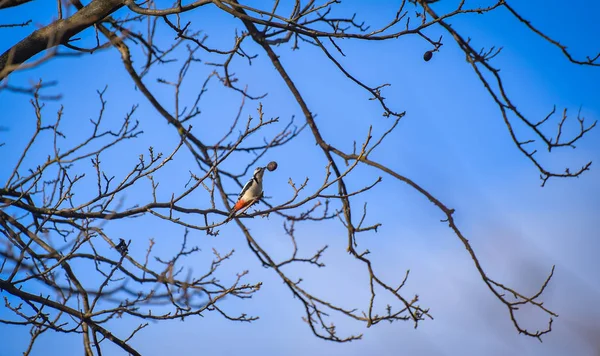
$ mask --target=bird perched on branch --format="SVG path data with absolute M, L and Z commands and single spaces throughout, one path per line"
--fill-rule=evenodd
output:
M 274 160 L 265 167 L 257 167 L 254 172 L 252 177 L 245 185 L 240 193 L 236 202 L 229 215 L 228 220 L 232 219 L 238 211 L 244 211 L 261 199 L 263 195 L 263 187 L 262 183 L 265 170 L 274 171 L 277 167 L 277 163 Z
M 261 198 L 263 194 L 262 181 L 264 173 L 265 167 L 257 167 L 254 172 L 252 177 L 245 185 L 239 195 L 237 201 L 232 209 L 228 218 L 232 218 L 236 213 L 240 211 L 248 208 L 255 203 Z

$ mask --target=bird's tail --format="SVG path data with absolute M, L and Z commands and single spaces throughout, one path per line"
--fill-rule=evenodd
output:
M 232 208 L 228 216 L 229 221 L 231 219 L 232 219 L 237 211 L 236 209 Z
M 243 203 L 240 199 L 232 208 L 225 222 L 228 222 L 233 219 L 236 213 L 242 208 L 243 208 Z

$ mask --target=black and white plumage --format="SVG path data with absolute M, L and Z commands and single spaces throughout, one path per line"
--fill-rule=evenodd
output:
M 240 193 L 237 201 L 230 213 L 230 217 L 233 217 L 237 212 L 246 208 L 257 202 L 261 198 L 263 194 L 263 188 L 262 181 L 265 169 L 265 166 L 256 168 L 252 177 L 245 185 Z

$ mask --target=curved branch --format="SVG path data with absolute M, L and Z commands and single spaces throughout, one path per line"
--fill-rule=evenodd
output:
M 17 69 L 25 62 L 37 54 L 67 42 L 73 36 L 95 24 L 116 11 L 124 5 L 123 0 L 95 0 L 66 20 L 61 19 L 53 22 L 49 25 L 35 31 L 5 52 L 0 57 L 0 80 L 4 79 L 12 72 Z

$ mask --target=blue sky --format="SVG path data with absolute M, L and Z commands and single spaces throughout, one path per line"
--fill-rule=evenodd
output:
M 394 354 L 439 355 L 465 354 L 590 355 L 600 352 L 597 302 L 600 298 L 598 243 L 600 207 L 600 135 L 596 128 L 574 150 L 568 149 L 541 156 L 550 167 L 578 167 L 592 159 L 592 169 L 578 179 L 552 180 L 542 189 L 536 168 L 513 146 L 497 108 L 454 43 L 446 33 L 443 48 L 427 63 L 421 58 L 428 45 L 414 36 L 387 42 L 341 42 L 347 57 L 340 59 L 352 73 L 370 85 L 392 83 L 384 92 L 391 109 L 408 112 L 394 132 L 371 156 L 416 181 L 457 212 L 455 218 L 491 276 L 522 291 L 533 293 L 554 264 L 557 272 L 544 296 L 545 305 L 560 315 L 543 342 L 516 334 L 505 307 L 488 292 L 459 240 L 439 220 L 444 217 L 429 202 L 404 185 L 384 175 L 382 184 L 355 200 L 355 207 L 368 200 L 370 219 L 384 223 L 378 232 L 358 237 L 385 278 L 395 280 L 411 269 L 406 294 L 418 293 L 423 305 L 430 307 L 435 320 L 423 322 L 416 331 L 410 323 L 381 324 L 371 328 L 340 318 L 335 319 L 341 332 L 365 333 L 362 340 L 344 345 L 317 340 L 302 321 L 302 308 L 272 271 L 263 269 L 247 248 L 243 237 L 234 225 L 224 227 L 217 239 L 192 230 L 191 238 L 203 251 L 198 257 L 210 258 L 210 249 L 236 249 L 236 257 L 225 266 L 220 277 L 226 280 L 235 272 L 250 269 L 249 281 L 263 281 L 263 288 L 249 302 L 226 302 L 227 309 L 261 316 L 253 324 L 238 324 L 209 313 L 204 317 L 150 325 L 132 343 L 143 355 L 216 353 L 227 355 L 239 354 L 334 355 Z M 570 64 L 557 48 L 544 43 L 501 10 L 493 15 L 460 17 L 450 23 L 471 37 L 476 47 L 504 46 L 495 62 L 513 99 L 527 116 L 541 119 L 556 105 L 559 110 L 566 107 L 572 115 L 580 108 L 589 121 L 600 119 L 600 70 Z M 167 153 L 177 144 L 177 135 L 134 89 L 121 64 L 118 53 L 112 49 L 89 56 L 56 59 L 36 69 L 15 73 L 10 82 L 17 85 L 42 78 L 60 82 L 51 92 L 64 93 L 61 102 L 49 102 L 44 111 L 50 121 L 60 105 L 65 105 L 64 130 L 69 138 L 77 138 L 100 106 L 95 92 L 108 85 L 106 123 L 116 125 L 134 103 L 141 104 L 136 116 L 145 134 L 103 157 L 113 175 L 123 174 L 149 146 Z M 387 130 L 391 120 L 381 117 L 381 109 L 307 43 L 294 53 L 286 45 L 275 49 L 316 116 L 324 137 L 342 149 L 351 150 L 353 140 L 363 139 L 370 124 L 376 134 Z M 367 308 L 368 286 L 364 268 L 346 254 L 344 229 L 338 222 L 298 225 L 297 238 L 305 252 L 327 243 L 326 269 L 301 269 L 306 285 L 345 306 Z M 599 26 L 593 17 L 600 5 L 583 2 L 565 7 L 561 1 L 531 1 L 514 5 L 527 19 L 566 45 L 579 57 L 597 54 Z M 267 175 L 265 193 L 275 202 L 285 201 L 290 194 L 287 179 L 321 181 L 325 161 L 307 130 L 295 141 L 262 161 L 278 160 L 280 169 Z M 302 122 L 299 108 L 259 47 L 249 46 L 249 52 L 260 54 L 250 67 L 237 58 L 235 72 L 253 94 L 270 93 L 262 102 L 266 117 L 281 117 L 280 130 L 293 115 Z M 4 91 L 0 93 L 0 125 L 10 130 L 1 134 L 0 182 L 5 180 L 34 125 L 29 98 Z M 133 238 L 132 254 L 144 255 L 148 238 L 155 238 L 158 254 L 165 256 L 178 246 L 183 228 L 144 218 L 107 224 L 109 234 Z M 203 113 L 194 125 L 194 132 L 205 140 L 220 136 L 238 110 L 240 97 L 214 82 L 202 102 Z M 231 43 L 232 34 L 242 25 L 208 7 L 188 15 L 196 29 L 207 31 L 209 44 Z M 160 194 L 166 197 L 183 190 L 189 171 L 198 169 L 188 153 L 182 151 L 157 178 L 162 180 Z M 291 250 L 278 219 L 258 219 L 248 223 L 264 247 L 276 255 Z M 348 1 L 340 5 L 340 14 L 356 12 L 375 27 L 396 10 L 393 1 L 371 2 Z M 81 355 L 80 339 L 58 334 L 42 335 L 33 354 Z M 177 64 L 161 66 L 146 79 L 164 105 L 173 108 L 171 90 L 154 83 L 154 77 L 175 78 Z M 11 337 L 2 347 L 8 356 L 21 352 L 28 339 L 27 330 L 0 325 L 0 333 Z M 212 68 L 201 63 L 192 68 L 182 96 L 190 102 Z M 27 19 L 33 6 L 49 6 L 45 16 L 41 8 L 34 23 L 46 24 L 55 5 L 45 2 L 2 11 L 8 17 Z M 0 47 L 4 50 L 31 31 L 0 29 Z M 42 138 L 26 162 L 31 166 L 45 159 L 51 140 Z M 354 188 L 382 174 L 360 167 L 349 182 Z M 128 191 L 128 203 L 148 201 L 148 185 Z M 525 310 L 522 319 L 532 328 L 545 327 L 545 317 Z M 206 206 L 205 196 L 199 191 L 184 201 L 187 207 Z M 132 320 L 113 325 L 116 334 L 126 335 L 136 324 Z M 237 154 L 226 167 L 244 166 L 253 157 Z M 255 114 L 258 102 L 247 102 L 244 115 Z M 202 272 L 206 260 L 191 260 L 188 265 Z M 434 10 L 450 9 L 455 1 L 441 1 Z M 165 32 L 159 41 L 170 41 L 174 35 Z M 435 37 L 443 33 L 434 27 L 429 34 Z M 123 354 L 108 346 L 106 354 Z

